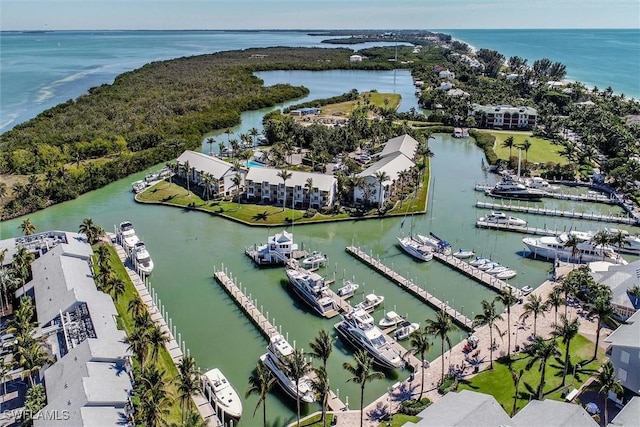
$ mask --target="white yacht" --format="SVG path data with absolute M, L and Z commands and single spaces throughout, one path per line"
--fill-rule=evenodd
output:
M 384 316 L 378 323 L 379 327 L 386 328 L 397 325 L 405 320 L 405 316 L 400 315 L 394 311 L 388 311 Z
M 374 311 L 377 306 L 381 304 L 384 300 L 384 296 L 378 296 L 372 293 L 365 296 L 364 300 L 357 304 L 356 304 L 354 308 L 361 309 L 365 311 L 370 312 Z
M 575 248 L 567 246 L 569 238 L 566 232 L 556 236 L 546 236 L 538 238 L 523 238 L 523 242 L 535 257 L 542 257 L 551 260 L 557 259 L 583 263 L 598 261 L 607 261 L 618 264 L 626 264 L 627 262 L 608 245 L 595 245 L 590 241 L 580 239 Z
M 455 251 L 452 255 L 457 258 L 462 259 L 466 259 L 474 256 L 475 254 L 476 253 L 472 250 L 464 249 L 460 248 L 456 253 Z
M 391 369 L 404 367 L 405 362 L 401 356 L 400 352 L 393 348 L 391 338 L 383 334 L 375 324 L 373 317 L 365 311 L 360 309 L 356 309 L 348 313 L 343 315 L 343 320 L 335 325 L 338 335 L 348 343 L 354 347 L 368 352 L 374 360 L 374 363 L 382 367 Z
M 516 226 L 525 226 L 528 224 L 525 220 L 505 214 L 504 212 L 493 211 L 483 217 L 480 217 L 479 220 L 483 222 L 500 224 Z
M 494 264 L 493 268 L 486 270 L 487 274 L 494 275 L 496 275 L 507 270 L 508 270 L 508 268 L 504 266 L 498 264 Z
M 287 395 L 294 399 L 299 396 L 301 402 L 310 403 L 315 402 L 315 394 L 313 391 L 311 381 L 309 377 L 305 375 L 300 379 L 296 389 L 296 382 L 287 376 L 282 367 L 287 363 L 287 359 L 292 356 L 294 349 L 283 336 L 278 334 L 271 337 L 270 341 L 267 347 L 267 353 L 263 354 L 260 359 L 267 368 L 271 370 L 280 386 Z
M 548 181 L 545 180 L 541 177 L 532 177 L 525 180 L 525 185 L 530 188 L 542 190 L 548 192 L 557 192 L 560 188 L 557 186 L 550 185 Z
M 135 257 L 138 269 L 140 269 L 143 273 L 148 274 L 152 272 L 154 265 L 149 253 L 143 241 L 138 241 L 135 245 L 134 249 L 135 253 Z
M 445 255 L 451 254 L 451 246 L 448 242 L 439 239 L 435 237 L 430 232 L 430 236 L 416 234 L 412 237 L 421 244 L 431 248 L 433 251 L 441 253 Z
M 477 267 L 484 264 L 488 262 L 492 262 L 492 260 L 490 259 L 478 256 L 475 259 L 469 262 L 470 265 L 473 266 Z
M 292 267 L 286 269 L 286 273 L 294 291 L 301 299 L 315 310 L 318 314 L 329 318 L 338 314 L 338 308 L 326 285 L 323 277 L 316 273 L 297 267 L 293 267 L 298 263 L 294 262 Z
M 428 246 L 424 245 L 410 236 L 407 236 L 402 238 L 397 237 L 398 242 L 401 248 L 407 253 L 417 259 L 423 261 L 429 261 L 433 258 L 432 249 Z
M 313 252 L 310 256 L 301 261 L 302 267 L 307 268 L 316 268 L 325 266 L 327 262 L 327 257 L 321 253 L 317 252 Z
M 613 238 L 620 234 L 623 236 L 624 244 L 621 246 L 614 244 L 611 245 L 620 252 L 635 254 L 640 254 L 640 237 L 631 234 L 625 230 L 614 228 L 606 228 L 607 233 Z
M 132 250 L 139 239 L 131 222 L 125 221 L 120 223 L 118 231 L 120 237 L 120 241 L 123 247 L 128 250 Z
M 293 256 L 296 251 L 298 251 L 298 245 L 294 242 L 292 233 L 282 230 L 283 231 L 273 236 L 269 236 L 268 240 L 266 244 L 258 245 L 246 249 L 245 252 L 257 265 L 269 265 L 286 264 Z
M 235 389 L 218 368 L 215 368 L 206 372 L 203 377 L 205 384 L 205 395 L 209 396 L 214 404 L 223 410 L 226 415 L 235 419 L 240 419 L 242 415 L 242 402 L 238 393 Z
M 493 186 L 495 187 L 487 192 L 492 196 L 513 199 L 518 199 L 539 200 L 547 194 L 544 190 L 529 188 L 523 184 L 515 181 L 503 181 Z
M 516 276 L 517 274 L 518 273 L 514 270 L 512 269 L 508 269 L 503 271 L 496 274 L 496 278 L 500 279 L 501 280 L 507 280 L 512 278 Z
M 355 295 L 356 290 L 359 288 L 359 284 L 353 282 L 348 280 L 343 280 L 343 286 L 341 287 L 337 290 L 337 294 L 341 297 L 347 299 Z
M 411 323 L 407 321 L 403 321 L 399 326 L 394 333 L 394 337 L 399 341 L 407 339 L 416 331 L 420 328 L 420 323 Z

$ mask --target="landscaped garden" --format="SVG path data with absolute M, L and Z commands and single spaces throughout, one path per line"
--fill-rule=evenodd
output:
M 481 130 L 480 132 L 492 134 L 496 139 L 494 146 L 494 151 L 498 159 L 509 160 L 510 148 L 504 145 L 505 141 L 508 137 L 513 137 L 513 146 L 511 150 L 511 155 L 517 157 L 519 147 L 521 150 L 521 158 L 524 165 L 525 160 L 532 163 L 544 163 L 551 162 L 562 165 L 567 164 L 569 160 L 561 154 L 564 150 L 564 146 L 559 144 L 555 144 L 551 141 L 544 139 L 532 136 L 531 132 L 490 131 Z M 530 144 L 528 150 L 523 149 L 526 139 Z

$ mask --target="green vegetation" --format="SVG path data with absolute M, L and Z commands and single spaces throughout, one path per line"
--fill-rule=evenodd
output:
M 398 94 L 371 92 L 364 92 L 357 97 L 357 99 L 332 104 L 325 106 L 322 110 L 322 115 L 349 117 L 352 112 L 362 105 L 370 106 L 376 109 L 382 109 L 395 110 L 399 105 L 402 97 Z
M 334 414 L 326 414 L 325 422 L 322 421 L 322 414 L 315 414 L 301 421 L 300 424 L 301 427 L 317 427 L 330 426 L 334 418 Z
M 493 370 L 480 373 L 468 381 L 461 381 L 457 390 L 466 389 L 491 394 L 503 407 L 507 413 L 511 413 L 515 393 L 515 389 L 510 368 L 517 372 L 523 370 L 517 401 L 517 409 L 519 410 L 527 404 L 531 397 L 536 398 L 536 390 L 540 381 L 540 373 L 537 368 L 528 370 L 526 366 L 531 358 L 523 353 L 518 355 L 512 353 L 512 363 L 510 367 L 505 359 L 498 360 Z M 598 359 L 591 360 L 593 343 L 583 336 L 578 335 L 571 342 L 571 350 L 568 388 L 577 388 L 597 371 L 605 357 L 603 349 L 598 352 Z M 562 380 L 564 368 L 564 361 L 562 357 L 557 357 L 547 362 L 546 376 L 546 384 L 543 391 L 545 399 L 563 400 L 564 387 L 562 387 Z M 559 339 L 558 348 L 563 355 L 566 346 Z M 575 367 L 575 378 L 572 374 Z M 580 367 L 575 366 L 580 363 Z
M 388 426 L 393 427 L 400 427 L 409 422 L 417 423 L 420 419 L 419 417 L 410 415 L 402 414 L 394 414 L 391 418 L 389 422 L 384 422 L 378 425 L 380 427 L 384 427 Z
M 562 156 L 563 146 L 546 139 L 532 136 L 531 132 L 486 131 L 482 130 L 477 132 L 489 134 L 495 137 L 495 143 L 493 148 L 496 154 L 497 158 L 509 161 L 509 148 L 503 145 L 505 141 L 508 137 L 513 137 L 513 156 L 517 158 L 517 149 L 521 147 L 521 157 L 523 166 L 526 161 L 534 163 L 546 163 L 550 162 L 562 165 L 567 164 L 568 160 Z M 526 141 L 530 141 L 530 148 L 526 150 L 522 148 Z

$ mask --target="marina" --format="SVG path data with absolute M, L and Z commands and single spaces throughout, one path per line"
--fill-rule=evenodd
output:
M 540 197 L 562 200 L 566 200 L 582 202 L 588 202 L 601 203 L 614 205 L 621 204 L 618 200 L 609 197 L 603 194 L 599 193 L 576 194 L 572 194 L 560 192 L 540 191 Z M 474 187 L 475 191 L 483 192 L 488 195 L 494 187 L 493 185 L 483 184 L 476 184 Z
M 606 215 L 592 212 L 586 212 L 566 211 L 555 209 L 548 209 L 534 206 L 506 203 L 508 204 L 477 201 L 476 208 L 510 211 L 538 215 L 552 216 L 595 221 L 619 223 L 637 226 L 638 222 L 635 218 Z

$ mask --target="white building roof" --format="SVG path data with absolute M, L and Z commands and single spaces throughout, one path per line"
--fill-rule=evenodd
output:
M 183 164 L 188 161 L 191 168 L 195 169 L 196 171 L 210 173 L 215 179 L 221 179 L 229 172 L 234 170 L 233 165 L 216 157 L 193 151 L 187 150 L 180 155 L 177 160 L 178 164 Z
M 324 191 L 331 192 L 334 186 L 336 179 L 332 175 L 295 171 L 288 171 L 293 175 L 286 182 L 287 187 L 292 187 L 299 186 L 304 187 L 307 183 L 307 179 L 310 178 L 313 180 L 313 187 L 318 188 L 319 191 Z M 254 167 L 249 169 L 245 179 L 257 183 L 267 182 L 270 184 L 277 185 L 284 182 L 278 175 L 282 169 L 267 168 L 263 167 Z
M 413 159 L 419 145 L 418 141 L 406 134 L 389 139 L 384 146 L 382 151 L 378 154 L 381 158 L 391 154 L 395 154 L 396 152 L 400 152 L 410 159 Z
M 10 264 L 19 247 L 24 247 L 38 255 L 42 252 L 46 252 L 57 246 L 62 246 L 64 254 L 81 258 L 88 259 L 92 256 L 93 252 L 90 246 L 86 245 L 86 240 L 84 235 L 75 232 L 57 231 L 48 231 L 26 236 L 18 236 L 18 237 L 0 240 L 0 250 L 6 249 L 4 264 Z
M 577 404 L 546 399 L 545 401 L 532 400 L 513 417 L 511 425 L 533 427 L 597 427 L 600 425 L 595 422 L 582 406 Z
M 395 181 L 398 177 L 400 172 L 411 169 L 416 164 L 406 156 L 400 152 L 396 152 L 395 154 L 391 154 L 384 157 L 372 164 L 365 170 L 357 175 L 361 177 L 375 177 L 375 174 L 379 171 L 384 171 L 388 176 L 388 181 Z
M 631 347 L 640 348 L 640 311 L 636 311 L 632 316 L 627 319 L 626 324 L 622 324 L 612 333 L 604 341 L 616 346 Z
M 640 410 L 640 396 L 634 396 L 609 423 L 607 427 L 637 427 L 638 425 Z
M 592 277 L 597 282 L 608 286 L 612 292 L 612 303 L 619 306 L 634 309 L 634 306 L 627 291 L 628 289 L 637 284 L 640 276 L 640 261 L 634 261 L 624 265 L 616 265 L 609 263 L 600 262 L 596 263 L 590 263 L 589 266 L 592 271 Z

